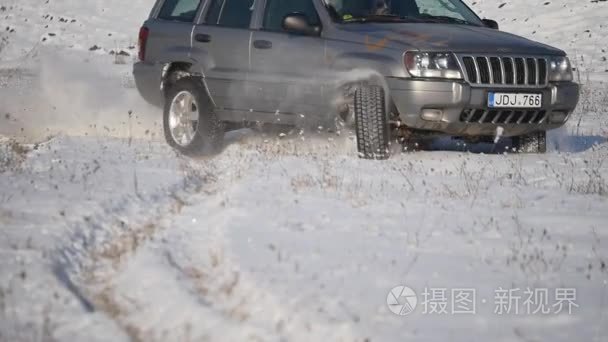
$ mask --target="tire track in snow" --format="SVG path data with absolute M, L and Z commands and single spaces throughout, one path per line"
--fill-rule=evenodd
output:
M 266 289 L 261 288 L 239 270 L 239 265 L 231 260 L 230 246 L 225 242 L 224 234 L 230 220 L 240 214 L 228 206 L 223 193 L 249 172 L 263 172 L 265 166 L 257 151 L 250 150 L 244 158 L 240 150 L 235 158 L 229 149 L 224 156 L 200 164 L 188 163 L 190 177 L 183 184 L 174 188 L 170 195 L 153 200 L 126 198 L 118 205 L 112 205 L 88 221 L 78 223 L 94 227 L 93 232 L 85 236 L 76 235 L 72 240 L 76 244 L 63 250 L 59 264 L 72 283 L 91 304 L 92 309 L 104 311 L 135 341 L 174 340 L 292 340 L 301 341 L 318 340 L 331 336 L 333 340 L 355 341 L 350 326 L 316 322 L 314 313 L 304 312 L 300 308 L 291 307 Z M 125 227 L 119 223 L 137 220 L 138 224 Z M 135 208 L 115 211 L 126 204 Z M 197 222 L 193 217 L 204 217 L 206 222 Z M 152 218 L 147 205 L 154 205 Z
M 209 168 L 191 168 L 191 162 L 185 161 L 182 166 L 185 176 L 182 182 L 174 185 L 168 189 L 162 188 L 147 195 L 136 193 L 118 199 L 111 199 L 101 205 L 98 212 L 71 224 L 73 232 L 69 244 L 58 250 L 55 256 L 53 270 L 57 278 L 80 302 L 87 311 L 102 311 L 117 322 L 133 340 L 139 340 L 134 327 L 124 324 L 118 319 L 122 309 L 112 298 L 108 288 L 99 289 L 92 285 L 111 276 L 111 272 L 119 269 L 121 264 L 153 237 L 164 226 L 158 223 L 165 217 L 178 214 L 186 204 L 185 200 L 190 194 L 200 192 L 204 184 L 212 184 L 215 180 Z M 138 176 L 134 173 L 134 183 Z M 101 275 L 96 272 L 103 270 Z
M 183 280 L 186 286 L 212 310 L 214 314 L 220 317 L 230 329 L 215 329 L 212 333 L 210 340 L 241 340 L 248 338 L 253 340 L 312 341 L 327 339 L 334 341 L 357 341 L 349 325 L 318 321 L 317 312 L 307 312 L 296 306 L 287 299 L 279 297 L 268 289 L 262 287 L 246 273 L 242 271 L 240 266 L 232 257 L 232 247 L 226 240 L 226 231 L 234 218 L 240 216 L 236 209 L 225 209 L 223 196 L 218 196 L 209 203 L 202 203 L 184 210 L 179 230 L 167 230 L 162 247 L 169 263 L 175 270 L 179 279 Z M 207 221 L 203 227 L 189 217 L 205 217 Z M 231 331 L 227 338 L 217 332 Z

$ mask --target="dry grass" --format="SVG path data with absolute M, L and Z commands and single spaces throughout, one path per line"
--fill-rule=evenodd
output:
M 573 136 L 581 136 L 582 132 L 582 124 L 586 121 L 591 121 L 599 123 L 598 127 L 594 127 L 597 131 L 591 133 L 604 136 L 604 137 L 608 136 L 608 84 L 590 83 L 592 84 L 581 84 L 580 97 L 579 103 L 576 110 L 572 115 L 569 121 L 571 125 L 571 129 L 569 133 Z
M 573 192 L 585 194 L 596 194 L 602 196 L 608 196 L 608 183 L 605 177 L 604 163 L 606 159 L 606 154 L 594 158 L 590 158 L 589 160 L 585 160 L 585 167 L 583 170 L 584 175 L 580 181 L 570 187 L 570 191 Z
M 608 84 L 596 83 L 582 84 L 579 105 L 570 119 L 568 133 L 575 141 L 591 148 L 581 154 L 563 154 L 559 165 L 547 164 L 548 175 L 558 183 L 560 188 L 564 189 L 571 193 L 597 195 L 604 196 L 608 195 L 608 176 L 606 160 L 608 153 L 605 142 L 608 137 Z
M 0 54 L 1 54 L 3 49 L 9 44 L 9 40 L 8 36 L 3 33 L 1 34 L 0 35 Z
M 514 238 L 509 243 L 509 248 L 510 254 L 507 258 L 506 265 L 516 265 L 519 270 L 528 276 L 539 279 L 548 274 L 553 273 L 559 273 L 565 260 L 567 259 L 569 250 L 567 244 L 560 243 L 559 241 L 551 242 L 554 240 L 547 229 L 538 230 L 524 226 L 518 216 L 516 215 L 512 217 L 515 231 Z
M 583 156 L 582 160 L 578 160 L 570 154 L 564 154 L 560 164 L 556 165 L 549 163 L 545 164 L 547 169 L 547 175 L 558 184 L 559 188 L 563 189 L 571 193 L 606 196 L 608 195 L 608 182 L 606 166 L 606 159 L 608 156 L 608 150 L 604 147 L 599 146 L 594 148 Z
M 25 160 L 28 154 L 31 150 L 30 148 L 14 140 L 11 139 L 3 141 L 0 141 L 0 173 L 11 171 L 18 171 Z

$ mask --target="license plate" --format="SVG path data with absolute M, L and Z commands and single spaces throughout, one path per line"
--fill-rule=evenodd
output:
M 488 106 L 491 108 L 542 108 L 542 94 L 518 93 L 496 93 L 490 92 L 488 95 Z

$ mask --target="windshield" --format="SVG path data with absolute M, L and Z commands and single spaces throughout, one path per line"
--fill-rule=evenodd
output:
M 351 22 L 374 21 L 393 22 L 391 21 L 401 22 L 405 21 L 420 22 L 432 22 L 475 25 L 482 26 L 483 24 L 477 15 L 471 10 L 460 0 L 325 0 L 326 5 L 336 21 L 346 23 Z

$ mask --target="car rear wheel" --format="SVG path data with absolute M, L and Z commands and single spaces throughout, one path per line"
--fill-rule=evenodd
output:
M 202 83 L 198 79 L 191 77 L 186 77 L 180 79 L 169 88 L 165 104 L 163 122 L 165 137 L 169 145 L 183 154 L 191 156 L 205 155 L 217 153 L 221 149 L 224 133 L 223 125 L 218 119 L 214 111 L 213 103 L 205 91 Z
M 512 144 L 515 151 L 522 153 L 546 153 L 547 149 L 546 131 L 541 131 L 526 135 L 514 137 L 512 139 Z
M 355 122 L 358 151 L 360 158 L 367 159 L 381 160 L 388 159 L 390 155 L 389 146 L 389 129 L 386 110 L 385 95 L 383 88 L 379 86 L 371 85 L 373 86 L 364 86 L 356 91 L 354 104 L 355 114 Z

